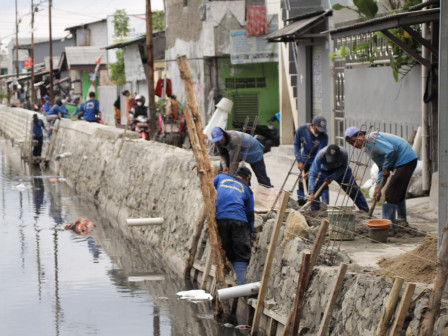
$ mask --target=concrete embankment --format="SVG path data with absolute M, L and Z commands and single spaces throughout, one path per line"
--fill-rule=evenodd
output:
M 117 154 L 123 131 L 112 127 L 79 121 L 61 120 L 59 128 L 53 135 L 54 147 L 49 166 L 59 171 L 78 192 L 89 194 L 108 215 L 117 218 L 118 222 L 123 223 L 123 233 L 136 242 L 155 247 L 171 268 L 179 273 L 183 272 L 188 255 L 195 224 L 201 213 L 203 203 L 192 153 L 186 150 L 158 143 L 145 141 L 134 138 L 126 140 L 118 158 Z M 331 335 L 374 335 L 384 304 L 392 285 L 392 280 L 355 272 L 355 268 L 350 268 L 345 278 L 333 312 L 329 330 Z M 310 242 L 295 237 L 282 247 L 277 247 L 266 298 L 265 314 L 261 321 L 261 333 L 280 335 L 294 297 L 303 251 L 310 250 Z M 337 267 L 318 266 L 315 270 L 305 297 L 301 323 L 301 335 L 316 335 L 336 277 Z M 0 106 L 0 128 L 4 134 L 16 140 L 24 140 L 29 129 L 32 112 Z M 260 281 L 273 227 L 275 220 L 268 220 L 258 231 L 248 275 L 248 282 Z M 406 335 L 417 335 L 419 318 L 427 297 L 423 296 L 412 304 L 405 325 Z M 162 217 L 166 220 L 162 225 L 139 228 L 126 227 L 125 218 Z M 435 335 L 442 335 L 448 318 L 443 307 L 442 315 L 437 322 Z M 239 311 L 251 311 L 250 300 L 240 300 Z M 59 160 L 55 166 L 54 156 L 64 153 L 73 154 Z M 206 253 L 196 263 L 204 264 Z M 279 240 L 283 240 L 283 228 Z

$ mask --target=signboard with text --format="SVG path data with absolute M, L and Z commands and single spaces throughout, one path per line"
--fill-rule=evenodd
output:
M 230 31 L 231 63 L 234 64 L 262 63 L 269 62 L 278 62 L 278 52 L 277 43 L 269 43 L 263 38 L 266 36 L 247 36 L 246 30 L 234 30 Z M 269 33 L 276 31 L 270 28 Z

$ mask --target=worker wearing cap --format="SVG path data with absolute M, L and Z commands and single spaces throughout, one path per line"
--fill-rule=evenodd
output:
M 211 141 L 216 144 L 221 158 L 221 168 L 223 172 L 234 172 L 242 160 L 249 163 L 257 178 L 258 183 L 267 187 L 272 187 L 269 177 L 267 176 L 266 167 L 263 157 L 264 147 L 257 139 L 246 133 L 235 131 L 225 131 L 219 127 L 214 127 L 211 132 Z
M 317 153 L 328 144 L 328 138 L 326 126 L 326 119 L 322 116 L 314 116 L 312 123 L 306 123 L 299 126 L 295 133 L 294 142 L 294 154 L 298 164 L 298 168 L 304 175 L 306 180 L 308 177 L 308 172 L 312 164 Z M 301 180 L 299 183 L 297 194 L 299 204 L 302 205 L 306 202 L 305 198 L 304 187 Z M 321 195 L 323 202 L 328 204 L 329 200 L 329 191 L 327 186 L 322 192 Z
M 348 155 L 345 148 L 332 144 L 319 151 L 314 160 L 309 172 L 309 191 L 310 195 L 309 200 L 314 200 L 314 194 L 325 181 L 329 184 L 333 181 L 337 182 L 341 187 L 349 196 L 353 200 L 355 204 L 361 211 L 368 212 L 369 208 L 366 200 L 356 182 L 351 169 L 348 164 Z M 313 201 L 312 210 L 318 209 L 319 204 Z
M 391 220 L 392 223 L 401 222 L 406 222 L 406 206 L 405 201 L 406 193 L 409 182 L 416 167 L 418 157 L 407 141 L 397 136 L 391 134 L 380 132 L 372 132 L 367 135 L 357 127 L 350 127 L 345 130 L 345 140 L 354 147 L 360 149 L 364 148 L 365 151 L 377 165 L 379 169 L 378 177 L 374 193 L 374 198 L 379 201 L 381 197 L 381 182 L 384 177 L 386 179 L 394 172 L 385 191 L 385 202 L 382 206 L 382 218 Z
M 238 285 L 244 284 L 247 267 L 250 260 L 251 254 L 250 238 L 254 227 L 254 198 L 250 188 L 251 172 L 247 167 L 239 167 L 236 173 L 236 176 L 225 173 L 218 174 L 214 179 L 214 185 L 217 190 L 216 211 L 216 217 L 219 233 L 224 251 L 228 260 L 232 263 L 236 276 L 236 281 Z
M 45 115 L 49 112 L 51 108 L 49 96 L 47 95 L 46 94 L 43 98 L 44 102 L 45 102 L 42 110 L 42 113 Z

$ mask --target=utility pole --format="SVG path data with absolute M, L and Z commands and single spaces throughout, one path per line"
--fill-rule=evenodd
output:
M 52 40 L 52 23 L 51 16 L 52 0 L 49 0 L 49 54 L 50 60 L 49 58 L 50 64 L 50 70 L 49 68 L 50 74 L 50 104 L 52 105 L 54 101 L 53 84 L 53 59 Z
M 148 93 L 148 104 L 150 120 L 149 122 L 150 128 L 150 134 L 151 140 L 154 140 L 156 136 L 156 128 L 157 130 L 156 121 L 155 99 L 154 86 L 154 55 L 152 20 L 151 0 L 146 0 L 146 39 L 147 61 L 147 71 Z
M 18 50 L 19 46 L 18 39 L 18 24 L 19 26 L 18 19 L 17 1 L 18 0 L 15 0 L 15 12 L 16 30 L 16 47 L 15 45 L 16 51 L 16 74 L 18 79 L 19 73 L 19 63 Z
M 34 84 L 35 80 L 34 75 L 34 10 L 34 5 L 33 0 L 31 0 L 31 104 L 33 111 L 34 109 L 34 105 L 36 101 L 35 96 Z

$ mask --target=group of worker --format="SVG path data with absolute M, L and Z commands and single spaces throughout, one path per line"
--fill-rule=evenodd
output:
M 257 178 L 258 183 L 268 188 L 272 187 L 263 158 L 264 146 L 256 139 L 247 133 L 236 131 L 227 131 L 215 126 L 211 133 L 211 141 L 216 145 L 221 158 L 220 173 L 214 178 L 214 184 L 217 190 L 216 215 L 218 230 L 227 259 L 233 264 L 237 285 L 244 285 L 246 271 L 251 255 L 250 241 L 254 223 L 254 198 L 250 186 L 252 174 L 249 168 L 239 165 L 241 161 L 248 162 Z M 328 185 L 333 181 L 339 184 L 353 201 L 360 211 L 369 212 L 369 206 L 354 177 L 349 164 L 347 149 L 335 144 L 328 145 L 327 122 L 323 116 L 315 116 L 311 122 L 299 126 L 295 133 L 294 142 L 294 152 L 301 177 L 297 193 L 299 205 L 311 202 L 311 210 L 319 210 L 321 202 L 329 204 L 329 192 Z M 417 164 L 417 156 L 406 140 L 394 135 L 376 131 L 368 134 L 357 127 L 350 127 L 345 130 L 344 136 L 347 143 L 358 149 L 363 149 L 378 167 L 379 171 L 373 198 L 379 200 L 386 180 L 391 176 L 385 191 L 385 201 L 382 206 L 382 218 L 391 220 L 392 225 L 399 222 L 407 222 L 405 199 L 407 187 Z M 308 198 L 304 193 L 307 182 Z

